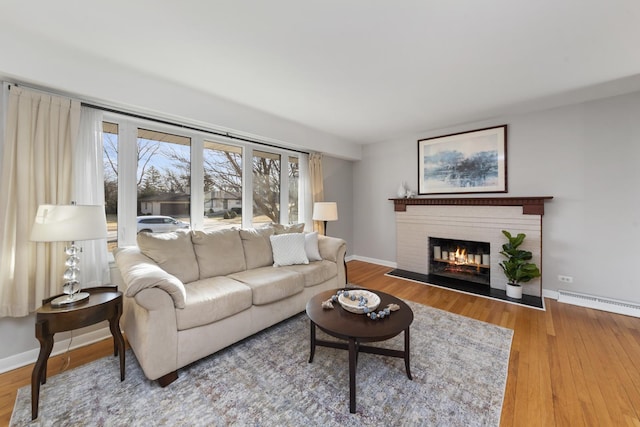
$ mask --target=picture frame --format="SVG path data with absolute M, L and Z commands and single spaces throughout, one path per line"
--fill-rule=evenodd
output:
M 445 194 L 486 193 L 507 193 L 507 124 L 503 125 L 418 140 L 418 195 Z

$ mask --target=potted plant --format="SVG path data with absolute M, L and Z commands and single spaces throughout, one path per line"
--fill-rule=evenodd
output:
M 507 296 L 513 298 L 518 299 L 522 299 L 522 288 L 520 284 L 527 282 L 541 275 L 540 271 L 534 263 L 529 262 L 532 258 L 532 252 L 519 249 L 526 236 L 523 232 L 514 237 L 507 230 L 501 230 L 508 240 L 508 242 L 502 245 L 502 250 L 500 252 L 506 259 L 500 263 L 508 282 L 506 288 Z

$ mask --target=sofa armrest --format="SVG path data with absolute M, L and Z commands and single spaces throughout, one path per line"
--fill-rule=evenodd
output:
M 185 308 L 186 291 L 183 284 L 179 279 L 165 271 L 152 260 L 148 257 L 140 252 L 139 248 L 135 247 L 128 247 L 124 248 L 118 248 L 114 253 L 115 259 L 126 286 L 125 296 L 134 297 L 141 291 L 148 288 L 159 288 L 169 294 L 173 301 L 175 308 Z
M 133 297 L 126 297 L 124 303 L 124 311 L 121 323 L 128 342 L 133 350 L 144 373 L 151 380 L 156 380 L 178 369 L 178 337 L 176 311 L 173 300 L 168 293 L 157 287 L 143 289 Z
M 344 252 L 340 250 L 342 249 L 346 252 L 346 243 L 343 239 L 332 237 L 327 236 L 319 235 L 318 240 L 319 251 L 322 258 L 329 261 L 338 262 L 344 262 Z

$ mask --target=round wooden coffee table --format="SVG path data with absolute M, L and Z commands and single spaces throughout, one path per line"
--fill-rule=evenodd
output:
M 355 314 L 344 310 L 338 302 L 333 303 L 334 309 L 323 309 L 321 303 L 336 294 L 339 289 L 322 292 L 311 298 L 306 306 L 306 312 L 310 319 L 310 353 L 309 364 L 313 361 L 316 346 L 322 346 L 349 350 L 349 385 L 350 393 L 349 406 L 351 414 L 356 412 L 356 374 L 357 354 L 361 352 L 401 358 L 404 358 L 407 377 L 411 380 L 410 365 L 410 338 L 409 329 L 414 317 L 411 308 L 401 300 L 391 295 L 378 291 L 372 291 L 380 297 L 381 301 L 378 310 L 383 308 L 392 303 L 399 305 L 400 309 L 384 319 L 372 320 L 363 314 Z M 365 342 L 379 342 L 395 337 L 404 331 L 404 350 L 397 350 L 361 345 Z M 316 339 L 316 327 L 334 337 L 348 342 L 337 342 Z

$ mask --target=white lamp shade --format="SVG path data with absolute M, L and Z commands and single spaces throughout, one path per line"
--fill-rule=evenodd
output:
M 107 238 L 106 217 L 104 207 L 99 205 L 40 205 L 38 208 L 32 230 L 30 240 L 41 242 L 72 241 L 90 240 Z
M 338 220 L 337 202 L 314 202 L 313 213 L 312 219 L 316 221 L 333 221 Z

